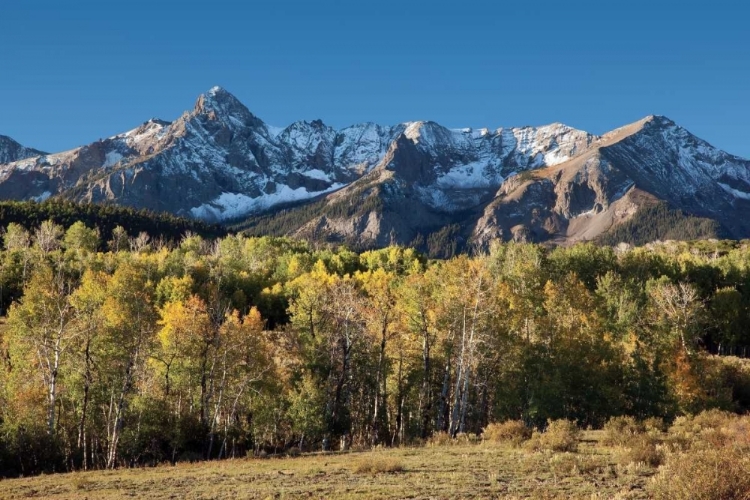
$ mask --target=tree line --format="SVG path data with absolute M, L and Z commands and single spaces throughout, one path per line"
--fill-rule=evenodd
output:
M 144 231 L 151 239 L 178 242 L 186 232 L 192 232 L 207 238 L 224 237 L 228 231 L 220 225 L 210 224 L 198 220 L 175 216 L 168 213 L 158 213 L 147 210 L 110 204 L 78 203 L 62 199 L 52 198 L 39 203 L 32 201 L 16 201 L 8 200 L 0 201 L 0 227 L 5 227 L 11 223 L 19 224 L 29 230 L 37 229 L 44 221 L 50 220 L 66 228 L 79 221 L 91 227 L 97 227 L 100 233 L 102 244 L 112 239 L 112 231 L 118 226 L 127 228 L 130 233 L 137 235 Z
M 708 355 L 715 346 L 750 345 L 750 248 L 742 242 L 709 241 L 612 248 L 585 244 L 551 250 L 534 244 L 496 243 L 486 253 L 430 261 L 413 249 L 397 246 L 359 253 L 342 248 L 322 248 L 292 239 L 235 235 L 210 240 L 189 232 L 178 243 L 157 243 L 117 226 L 105 242 L 97 229 L 78 222 L 65 229 L 48 220 L 32 231 L 11 223 L 5 229 L 0 257 L 0 294 L 5 314 L 0 332 L 0 476 L 224 458 L 296 448 L 308 450 L 337 445 L 390 446 L 419 442 L 440 431 L 450 436 L 480 432 L 490 423 L 514 419 L 539 428 L 549 419 L 572 419 L 582 426 L 598 427 L 615 415 L 672 418 L 714 407 L 739 412 L 750 409 L 750 369 L 740 358 Z

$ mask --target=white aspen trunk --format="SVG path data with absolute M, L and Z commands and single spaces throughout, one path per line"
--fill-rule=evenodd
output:
M 462 326 L 461 343 L 458 358 L 457 356 L 456 377 L 452 398 L 451 413 L 449 428 L 449 434 L 454 437 L 458 430 L 458 424 L 460 413 L 461 391 L 464 374 L 465 370 L 464 366 L 466 353 L 466 307 L 463 308 Z
M 379 422 L 379 410 L 381 405 L 380 390 L 381 378 L 383 383 L 383 389 L 385 389 L 385 375 L 384 371 L 385 353 L 387 338 L 387 317 L 383 319 L 382 331 L 378 363 L 378 370 L 376 376 L 373 416 L 371 424 L 371 430 L 372 434 L 371 443 L 376 444 L 379 438 L 380 429 Z
M 437 420 L 437 430 L 442 431 L 445 429 L 445 417 L 446 407 L 448 403 L 448 397 L 450 389 L 450 375 L 451 371 L 450 369 L 452 357 L 450 352 L 446 359 L 444 370 L 444 374 Z
M 58 337 L 57 345 L 54 350 L 54 359 L 49 381 L 48 394 L 48 433 L 51 437 L 54 434 L 55 420 L 56 392 L 57 380 L 60 358 L 59 344 L 60 340 Z
M 392 437 L 391 445 L 394 446 L 397 439 L 401 442 L 401 434 L 403 415 L 403 379 L 402 381 L 403 373 L 403 351 L 399 348 L 399 359 L 397 377 L 397 394 L 396 427 Z
M 463 383 L 461 403 L 461 408 L 459 420 L 458 425 L 458 433 L 465 433 L 465 420 L 468 402 L 469 383 L 470 377 L 470 370 L 467 368 L 463 377 Z
M 85 430 L 85 428 L 83 432 L 82 447 L 83 456 L 82 461 L 83 461 L 82 466 L 84 471 L 88 470 L 87 446 L 87 439 L 86 435 Z
M 214 441 L 216 428 L 216 424 L 221 406 L 225 387 L 227 372 L 227 353 L 225 349 L 223 356 L 223 364 L 221 381 L 219 387 L 216 403 L 214 405 L 214 411 L 211 417 L 209 443 L 207 455 L 207 458 L 210 459 Z
M 476 347 L 475 342 L 476 324 L 477 324 L 482 281 L 481 276 L 477 288 L 477 296 L 472 317 L 472 323 L 469 336 L 468 345 L 468 366 L 465 370 L 464 377 L 460 419 L 459 422 L 459 432 L 465 432 L 465 423 L 468 404 L 468 396 L 470 385 L 471 368 L 474 362 L 474 356 Z
M 125 376 L 115 412 L 115 420 L 114 422 L 107 461 L 107 468 L 112 469 L 116 466 L 117 452 L 121 431 L 124 420 L 125 400 L 132 384 L 133 373 L 138 357 L 140 348 L 136 347 L 134 354 L 131 358 L 126 369 Z
M 429 423 L 431 404 L 430 377 L 431 379 L 431 361 L 430 354 L 431 348 L 426 316 L 423 311 L 422 317 L 423 339 L 423 363 L 424 375 L 422 396 L 420 399 L 420 411 L 422 419 L 421 426 L 422 427 L 421 434 L 423 439 L 427 437 Z

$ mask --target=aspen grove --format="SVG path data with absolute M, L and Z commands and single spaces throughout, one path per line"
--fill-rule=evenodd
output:
M 741 412 L 750 408 L 750 374 L 738 358 L 750 343 L 750 247 L 740 242 L 661 243 L 639 248 L 580 245 L 553 249 L 531 244 L 495 243 L 489 251 L 430 261 L 411 248 L 395 247 L 356 253 L 344 248 L 318 247 L 293 239 L 231 235 L 214 240 L 188 233 L 172 246 L 116 227 L 111 241 L 102 241 L 97 230 L 78 222 L 65 229 L 48 220 L 31 232 L 13 223 L 6 227 L 0 261 L 0 477 L 53 471 L 99 469 L 205 459 L 219 459 L 298 448 L 305 451 L 344 446 L 396 446 L 419 442 L 441 431 L 449 436 L 481 432 L 489 424 L 513 419 L 540 428 L 550 419 L 571 419 L 583 427 L 599 428 L 612 416 L 673 418 L 712 408 Z

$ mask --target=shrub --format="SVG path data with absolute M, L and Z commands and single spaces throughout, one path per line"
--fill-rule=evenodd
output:
M 578 469 L 578 461 L 575 454 L 567 453 L 559 454 L 551 455 L 549 459 L 549 463 L 550 471 L 557 476 L 566 476 L 577 475 Z
M 750 450 L 750 417 L 746 416 L 741 417 L 737 417 L 728 423 L 721 429 L 724 434 L 728 436 L 728 442 L 734 447 L 741 450 Z
M 549 457 L 549 462 L 550 471 L 557 476 L 567 477 L 565 476 L 588 474 L 600 472 L 606 467 L 606 462 L 599 457 L 588 455 L 582 455 L 565 452 L 565 453 L 554 454 Z
M 733 420 L 737 418 L 737 415 L 732 413 L 715 409 L 704 411 L 692 417 L 692 421 L 695 426 L 701 429 L 720 429 Z
M 402 472 L 404 469 L 403 463 L 399 460 L 395 458 L 385 457 L 371 457 L 364 458 L 355 463 L 353 471 L 360 474 L 365 473 L 373 474 L 384 473 L 393 473 Z
M 291 447 L 286 451 L 287 456 L 292 457 L 296 457 L 301 455 L 301 449 L 298 447 Z
M 649 417 L 642 422 L 646 432 L 653 432 L 662 433 L 667 431 L 667 426 L 663 418 L 657 417 Z
M 473 433 L 460 433 L 455 436 L 454 443 L 457 444 L 467 445 L 468 444 L 477 444 L 480 440 L 479 436 Z
M 449 433 L 445 432 L 436 432 L 428 439 L 427 443 L 431 446 L 439 446 L 458 445 L 475 444 L 479 442 L 479 438 L 476 434 L 470 433 L 458 433 L 455 437 L 451 437 Z
M 427 442 L 430 446 L 443 446 L 452 444 L 453 439 L 451 437 L 447 432 L 436 432 L 431 436 L 430 436 Z
M 523 421 L 517 420 L 510 420 L 500 423 L 491 423 L 485 428 L 482 434 L 482 438 L 487 441 L 509 443 L 517 447 L 532 437 L 532 430 L 525 425 Z
M 707 449 L 676 454 L 669 456 L 665 464 L 647 487 L 655 500 L 750 500 L 750 458 L 737 449 Z
M 677 418 L 669 430 L 670 435 L 676 435 L 695 436 L 708 429 L 720 429 L 736 418 L 736 415 L 715 409 L 702 412 L 693 416 L 682 416 Z
M 642 463 L 652 467 L 657 467 L 662 463 L 664 456 L 663 452 L 658 448 L 659 441 L 651 435 L 642 434 L 637 436 L 631 437 L 627 444 L 627 448 L 620 457 L 623 464 L 636 463 Z
M 575 422 L 569 420 L 562 419 L 558 420 L 548 420 L 548 424 L 545 432 L 535 432 L 527 445 L 534 450 L 549 450 L 557 452 L 576 452 L 578 448 L 578 444 L 580 431 Z
M 643 434 L 645 429 L 644 425 L 638 422 L 632 416 L 620 416 L 613 417 L 603 425 L 604 435 L 603 444 L 613 446 L 627 446 L 634 437 Z
M 668 441 L 672 449 L 683 451 L 690 449 L 716 448 L 731 447 L 742 449 L 750 449 L 750 418 L 716 410 L 710 410 L 691 417 L 679 417 L 669 430 Z

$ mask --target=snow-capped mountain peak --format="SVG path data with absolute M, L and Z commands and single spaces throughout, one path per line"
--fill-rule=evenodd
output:
M 231 128 L 238 127 L 256 127 L 265 126 L 262 121 L 253 115 L 246 106 L 242 103 L 232 94 L 220 86 L 216 86 L 199 96 L 196 102 L 193 113 L 195 115 L 204 115 L 209 117 L 209 119 L 221 121 Z
M 712 147 L 666 117 L 653 115 L 599 137 L 560 123 L 531 127 L 450 129 L 431 121 L 412 121 L 391 126 L 363 123 L 337 130 L 318 120 L 295 122 L 283 129 L 267 125 L 227 90 L 215 86 L 199 96 L 194 107 L 171 123 L 154 118 L 127 132 L 67 152 L 46 155 L 0 137 L 0 198 L 35 199 L 57 196 L 95 202 L 104 201 L 218 221 L 248 216 L 293 202 L 300 203 L 343 189 L 334 199 L 377 192 L 388 199 L 373 206 L 392 206 L 398 198 L 411 200 L 406 210 L 419 206 L 432 228 L 463 213 L 480 213 L 489 202 L 504 206 L 483 219 L 482 225 L 524 210 L 548 210 L 550 219 L 511 219 L 540 233 L 561 230 L 572 216 L 581 225 L 582 215 L 604 213 L 632 189 L 639 189 L 680 208 L 730 221 L 729 213 L 750 201 L 750 163 Z M 536 171 L 533 176 L 514 176 L 528 170 Z M 744 231 L 742 224 L 733 226 L 737 235 Z M 622 214 L 631 209 L 618 208 Z
M 30 148 L 24 147 L 16 141 L 7 136 L 0 135 L 0 164 L 13 162 L 27 158 L 45 154 L 43 152 Z

